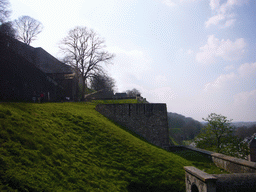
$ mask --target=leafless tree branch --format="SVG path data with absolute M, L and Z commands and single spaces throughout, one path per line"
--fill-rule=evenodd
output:
M 69 31 L 67 36 L 61 40 L 59 47 L 69 61 L 67 63 L 74 67 L 76 70 L 77 76 L 81 76 L 83 80 L 82 98 L 85 93 L 86 81 L 96 73 L 102 71 L 101 63 L 110 63 L 114 56 L 114 55 L 105 50 L 105 44 L 104 40 L 97 35 L 93 30 L 85 27 L 76 27 Z
M 10 9 L 10 4 L 8 0 L 0 0 L 0 23 L 4 23 L 8 18 L 11 12 Z
M 28 16 L 21 16 L 23 17 L 19 17 L 16 21 L 15 19 L 14 23 L 17 33 L 17 39 L 18 39 L 29 45 L 32 41 L 36 39 L 37 35 L 42 32 L 43 28 L 43 25 L 38 21 Z

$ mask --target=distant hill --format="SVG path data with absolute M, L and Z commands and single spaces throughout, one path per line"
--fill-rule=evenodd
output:
M 168 115 L 169 127 L 170 128 L 181 128 L 185 126 L 185 125 L 190 123 L 193 122 L 198 125 L 200 125 L 202 124 L 198 121 L 197 121 L 190 117 L 186 117 L 180 114 L 171 112 L 168 112 L 167 117 Z
M 235 128 L 244 127 L 248 128 L 254 126 L 252 125 L 256 125 L 256 122 L 249 122 L 238 121 L 234 122 L 231 122 L 231 125 L 235 127 Z M 203 125 L 203 126 L 207 124 L 207 123 L 208 122 L 204 121 L 200 123 Z
M 168 124 L 170 131 L 170 137 L 174 139 L 178 144 L 182 144 L 182 141 L 185 140 L 189 140 L 194 139 L 194 138 L 200 131 L 203 125 L 198 121 L 197 121 L 190 117 L 186 117 L 180 114 L 175 113 L 171 112 L 168 112 L 167 117 L 168 115 Z
M 236 127 L 247 127 L 248 128 L 254 125 L 256 125 L 256 122 L 246 122 L 240 121 L 242 122 L 233 122 L 230 124 Z

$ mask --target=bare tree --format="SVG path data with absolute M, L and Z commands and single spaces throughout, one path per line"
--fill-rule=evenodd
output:
M 11 12 L 9 8 L 10 8 L 10 4 L 8 0 L 0 0 L 0 22 L 3 23 L 7 20 Z
M 65 55 L 65 59 L 67 64 L 69 64 L 74 67 L 77 77 L 82 77 L 82 99 L 84 99 L 85 91 L 87 80 L 93 76 L 93 75 L 98 73 L 102 71 L 101 63 L 108 63 L 113 59 L 114 55 L 105 50 L 104 40 L 97 35 L 93 30 L 85 27 L 76 27 L 70 30 L 65 38 L 63 38 L 61 42 L 59 47 Z
M 17 32 L 17 39 L 18 39 L 29 45 L 32 41 L 36 39 L 37 35 L 42 32 L 43 26 L 40 22 L 28 16 L 22 16 L 20 17 L 14 21 L 14 25 Z

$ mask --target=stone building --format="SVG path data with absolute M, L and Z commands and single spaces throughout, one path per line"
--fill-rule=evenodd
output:
M 250 152 L 249 157 L 248 155 L 248 160 L 254 162 L 256 162 L 256 134 L 255 132 L 252 136 L 248 137 L 246 137 L 243 141 L 243 142 L 248 144 Z
M 59 100 L 65 97 L 74 98 L 76 91 L 74 73 L 71 67 L 61 62 L 41 48 L 35 48 L 10 37 L 0 34 L 0 50 L 1 48 L 0 57 L 0 100 L 31 101 L 34 94 L 44 93 L 46 99 L 52 101 Z

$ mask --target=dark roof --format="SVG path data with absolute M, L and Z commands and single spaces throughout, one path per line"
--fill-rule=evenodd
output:
M 46 51 L 42 48 L 41 47 L 37 48 L 35 48 L 31 46 L 21 42 L 15 39 L 11 38 L 8 46 L 14 51 L 21 56 L 26 59 L 30 62 L 34 64 L 41 70 L 45 73 L 59 73 L 72 74 L 73 72 L 72 67 L 61 62 Z
M 71 74 L 73 73 L 72 68 L 72 67 L 61 62 L 57 59 L 51 55 L 43 49 L 40 47 L 34 49 L 35 58 L 35 62 L 36 66 L 42 70 L 43 72 L 48 73 L 60 73 Z
M 122 97 L 127 97 L 127 93 L 123 92 L 125 93 L 115 93 L 115 96 Z
M 15 100 L 16 101 L 25 101 L 23 100 L 31 101 L 32 93 L 35 91 L 39 92 L 43 91 L 47 92 L 51 92 L 51 98 L 56 99 L 57 94 L 62 93 L 63 88 L 54 80 L 52 79 L 45 73 L 41 70 L 33 63 L 29 61 L 22 56 L 18 54 L 6 44 L 3 44 L 1 40 L 1 33 L 0 36 L 0 100 L 11 101 Z

